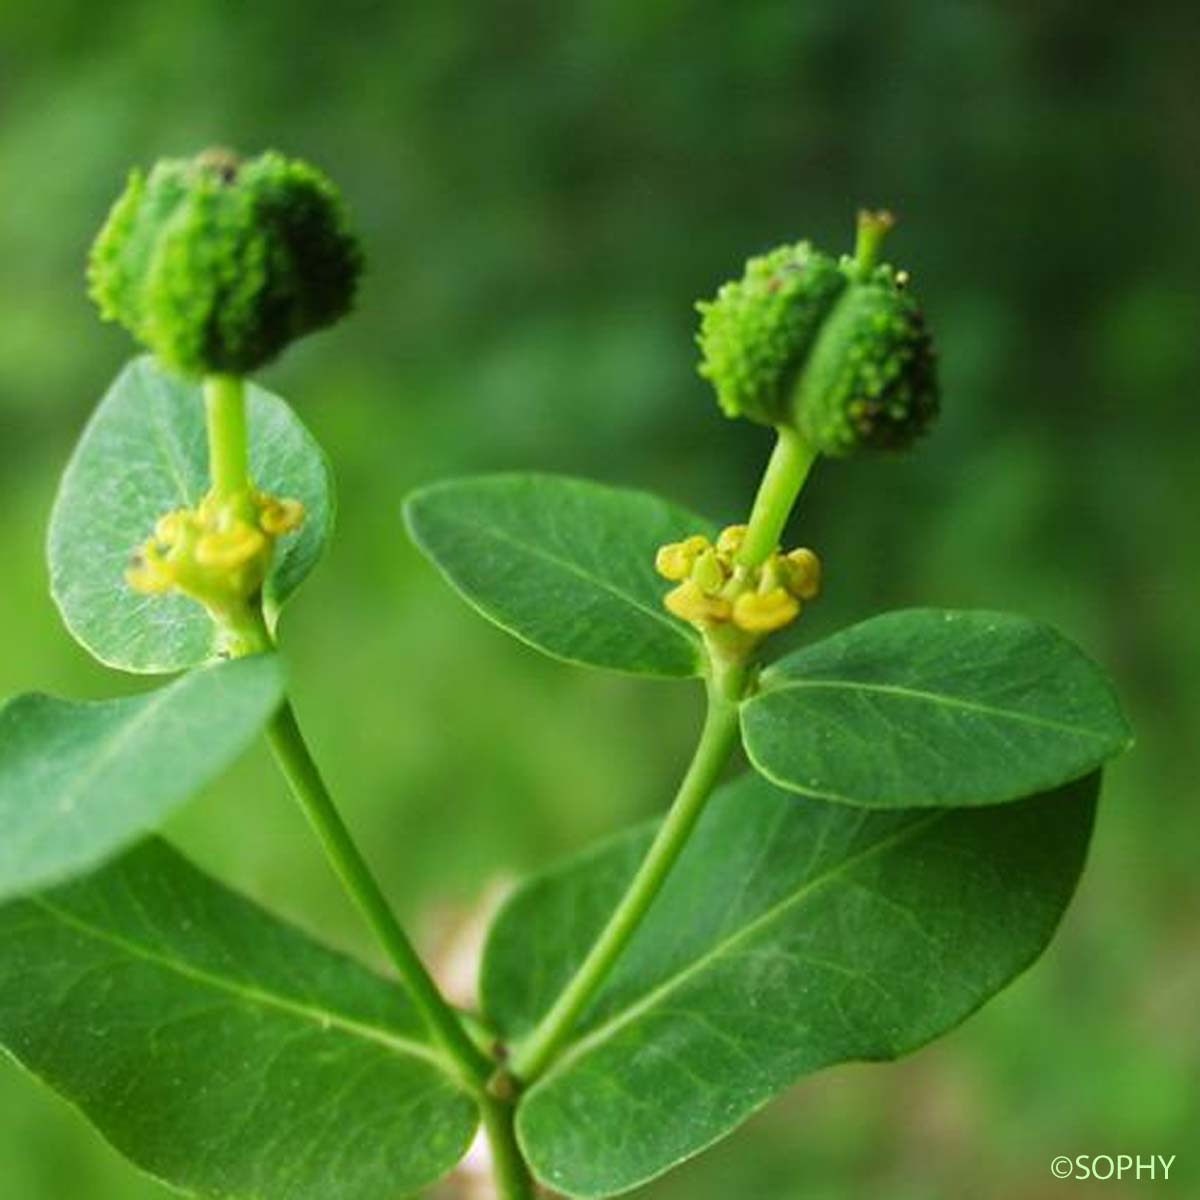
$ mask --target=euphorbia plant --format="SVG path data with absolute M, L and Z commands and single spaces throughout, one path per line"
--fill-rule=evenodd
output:
M 784 532 L 808 473 L 819 460 L 908 447 L 938 412 L 935 354 L 906 276 L 878 259 L 890 217 L 862 213 L 855 253 L 837 259 L 801 242 L 750 260 L 744 276 L 700 306 L 702 367 L 725 411 L 774 429 L 777 443 L 745 522 L 722 527 L 648 494 L 544 475 L 501 475 L 439 483 L 408 499 L 411 536 L 478 611 L 533 646 L 573 663 L 703 683 L 709 704 L 694 757 L 662 822 L 629 831 L 519 887 L 497 916 L 482 957 L 478 1014 L 455 1012 L 413 948 L 330 797 L 290 708 L 275 632 L 279 609 L 312 568 L 332 527 L 332 486 L 324 456 L 287 405 L 244 379 L 298 336 L 336 321 L 351 305 L 361 258 L 332 185 L 314 169 L 271 153 L 250 161 L 215 151 L 134 175 L 95 244 L 89 273 L 94 298 L 152 351 L 122 372 L 86 429 L 62 481 L 48 538 L 53 592 L 72 634 L 110 667 L 178 677 L 156 691 L 101 703 L 18 696 L 0 714 L 0 1039 L 18 1060 L 73 1102 L 134 1163 L 188 1193 L 281 1200 L 381 1200 L 426 1186 L 456 1165 L 482 1123 L 500 1197 L 533 1197 L 538 1182 L 573 1197 L 607 1196 L 633 1189 L 718 1139 L 807 1072 L 839 1061 L 894 1058 L 951 1029 L 1031 963 L 1048 943 L 1082 869 L 1103 763 L 1130 742 L 1113 690 L 1093 662 L 1046 625 L 1002 613 L 915 609 L 885 614 L 779 657 L 771 639 L 818 596 L 822 568 L 813 550 L 785 547 Z M 150 830 L 226 766 L 262 730 L 335 869 L 395 967 L 389 979 L 321 946 L 201 872 Z M 753 769 L 717 787 L 740 746 Z

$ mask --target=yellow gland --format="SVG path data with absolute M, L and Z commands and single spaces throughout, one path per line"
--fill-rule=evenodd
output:
M 261 530 L 240 519 L 234 519 L 228 528 L 204 533 L 196 541 L 194 547 L 194 558 L 196 563 L 203 567 L 228 572 L 243 567 L 261 555 L 267 546 L 267 538 Z
M 720 533 L 716 545 L 717 553 L 732 557 L 739 551 L 749 527 L 745 525 L 728 526 Z
M 701 590 L 708 594 L 718 593 L 724 586 L 730 574 L 729 564 L 724 562 L 714 549 L 710 548 L 697 557 L 692 569 L 690 580 L 698 585 Z
M 788 587 L 796 597 L 802 600 L 814 599 L 819 593 L 821 584 L 821 562 L 812 550 L 805 548 L 797 548 L 784 556 L 788 571 Z
M 261 592 L 277 539 L 301 526 L 304 519 L 304 506 L 297 501 L 253 492 L 220 501 L 210 495 L 194 508 L 182 508 L 166 514 L 157 521 L 153 535 L 136 551 L 124 577 L 131 589 L 150 596 L 180 591 L 201 603 L 219 618 L 241 610 Z
M 733 606 L 728 600 L 707 594 L 695 581 L 689 579 L 682 583 L 664 598 L 665 607 L 675 615 L 688 622 L 699 623 L 710 621 L 718 622 L 728 620 L 733 613 Z
M 656 569 L 663 577 L 676 582 L 686 579 L 690 574 L 694 563 L 699 554 L 710 547 L 708 540 L 700 535 L 695 535 L 682 542 L 665 545 L 658 550 L 656 558 Z
M 261 505 L 259 523 L 263 531 L 271 537 L 278 537 L 297 529 L 302 525 L 304 518 L 304 506 L 296 499 L 282 499 L 266 495 L 260 495 Z
M 800 615 L 803 603 L 817 597 L 821 584 L 821 563 L 814 551 L 802 547 L 785 554 L 775 550 L 760 567 L 747 568 L 734 561 L 747 533 L 747 526 L 739 525 L 725 528 L 713 543 L 701 535 L 694 535 L 680 542 L 663 545 L 656 554 L 656 568 L 661 576 L 678 585 L 664 597 L 664 606 L 674 615 L 708 632 L 729 624 L 755 640 L 788 625 Z
M 789 625 L 801 612 L 801 602 L 783 587 L 775 587 L 766 592 L 749 592 L 739 595 L 734 603 L 733 616 L 734 623 L 744 630 L 755 633 L 770 633 Z

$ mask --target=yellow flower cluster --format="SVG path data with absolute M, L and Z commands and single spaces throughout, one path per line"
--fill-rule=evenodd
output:
M 679 585 L 664 597 L 664 604 L 672 614 L 705 630 L 727 622 L 745 632 L 762 637 L 789 624 L 800 614 L 802 603 L 816 597 L 820 589 L 821 563 L 814 552 L 802 547 L 787 553 L 773 552 L 761 566 L 752 568 L 736 562 L 736 556 L 746 533 L 746 525 L 726 527 L 713 544 L 701 534 L 659 548 L 655 568 L 665 578 Z
M 195 508 L 180 508 L 159 518 L 152 536 L 138 549 L 126 574 L 127 584 L 140 593 L 151 595 L 179 591 L 200 602 L 216 614 L 227 614 L 242 607 L 260 592 L 270 565 L 275 540 L 300 527 L 305 517 L 302 503 L 255 492 L 220 502 L 210 495 Z

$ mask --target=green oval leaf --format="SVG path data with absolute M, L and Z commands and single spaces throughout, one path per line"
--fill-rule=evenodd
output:
M 129 589 L 123 577 L 132 552 L 151 534 L 158 516 L 177 507 L 195 505 L 208 489 L 207 446 L 201 387 L 167 374 L 149 357 L 132 360 L 112 385 L 87 426 L 64 473 L 51 517 L 48 546 L 52 594 L 72 635 L 101 662 L 118 669 L 141 673 L 169 673 L 197 666 L 214 658 L 214 625 L 203 608 L 185 596 L 143 596 Z M 331 532 L 334 513 L 333 485 L 327 462 L 318 444 L 283 400 L 252 385 L 247 388 L 251 470 L 257 487 L 278 495 L 299 499 L 306 508 L 303 528 L 280 541 L 264 594 L 268 617 L 272 625 L 280 607 L 313 568 Z
M 36 693 L 17 697 L 0 709 L 0 898 L 46 886 L 91 867 L 150 830 L 224 770 L 246 748 L 283 699 L 284 680 L 279 658 L 272 653 L 218 664 L 195 671 L 158 690 L 133 697 L 97 702 L 74 702 Z
M 450 1169 L 466 1149 L 477 1123 L 474 1103 L 441 1068 L 405 992 L 307 938 L 199 872 L 161 841 L 151 840 L 86 880 L 0 908 L 0 1041 L 18 1061 L 77 1106 L 114 1146 L 145 1171 L 192 1195 L 268 1200 L 377 1200 L 417 1190 Z
M 914 609 L 879 616 L 788 656 L 763 673 L 760 692 L 742 706 L 742 728 L 747 752 L 756 769 L 781 787 L 817 798 L 870 807 L 987 805 L 1016 799 L 1079 777 L 1129 747 L 1132 738 L 1109 680 L 1080 649 L 1043 623 L 1002 613 Z
M 655 904 L 559 1058 L 520 1100 L 518 1136 L 540 1180 L 572 1197 L 605 1197 L 635 1187 L 708 1146 L 805 1074 L 840 1061 L 894 1059 L 954 1027 L 1031 963 L 1051 938 L 1083 866 L 1099 782 L 1098 772 L 1052 793 L 993 808 L 880 812 L 799 799 L 750 774 L 716 794 Z M 482 983 L 485 1009 L 509 1041 L 530 1032 L 578 965 L 632 877 L 653 834 L 643 829 L 526 884 L 501 911 L 486 947 Z
M 666 586 L 653 567 L 658 546 L 697 533 L 713 536 L 711 523 L 649 494 L 556 476 L 528 474 L 487 476 L 438 483 L 412 494 L 405 504 L 406 521 L 413 540 L 468 602 L 492 622 L 547 654 L 570 662 L 653 676 L 686 677 L 702 672 L 702 647 L 696 634 L 662 607 Z

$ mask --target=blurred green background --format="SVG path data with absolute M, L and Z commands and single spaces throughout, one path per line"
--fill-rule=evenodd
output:
M 1200 12 L 1194 4 L 1018 4 L 596 0 L 406 3 L 7 0 L 0 8 L 0 695 L 33 688 L 91 697 L 145 684 L 107 675 L 70 642 L 46 596 L 41 540 L 58 473 L 87 414 L 132 347 L 88 306 L 80 276 L 87 246 L 130 166 L 219 143 L 309 156 L 342 184 L 368 249 L 369 271 L 354 320 L 295 349 L 262 380 L 291 399 L 332 455 L 341 485 L 338 541 L 284 622 L 302 719 L 351 820 L 426 947 L 440 956 L 502 881 L 664 807 L 695 730 L 699 690 L 580 672 L 545 660 L 476 619 L 404 542 L 397 506 L 411 485 L 455 472 L 532 466 L 650 487 L 728 520 L 743 512 L 769 443 L 764 430 L 723 420 L 694 369 L 692 301 L 738 271 L 745 254 L 805 234 L 834 249 L 848 245 L 855 206 L 886 203 L 903 216 L 889 254 L 912 270 L 943 353 L 945 414 L 934 436 L 904 460 L 826 465 L 810 485 L 795 532 L 825 556 L 829 590 L 803 624 L 812 637 L 887 607 L 918 603 L 1013 608 L 1056 622 L 1117 674 L 1140 741 L 1111 772 L 1088 873 L 1058 941 L 1038 967 L 955 1034 L 897 1067 L 845 1067 L 808 1080 L 724 1145 L 643 1193 L 659 1200 L 920 1200 L 1200 1194 L 1200 981 L 1198 840 L 1200 409 Z M 172 828 L 196 858 L 324 936 L 375 958 L 259 750 Z M 0 1192 L 14 1200 L 150 1200 L 170 1194 L 130 1170 L 70 1110 L 6 1063 L 0 1065 Z M 1052 1155 L 1178 1154 L 1170 1184 L 1062 1184 L 1049 1176 Z

